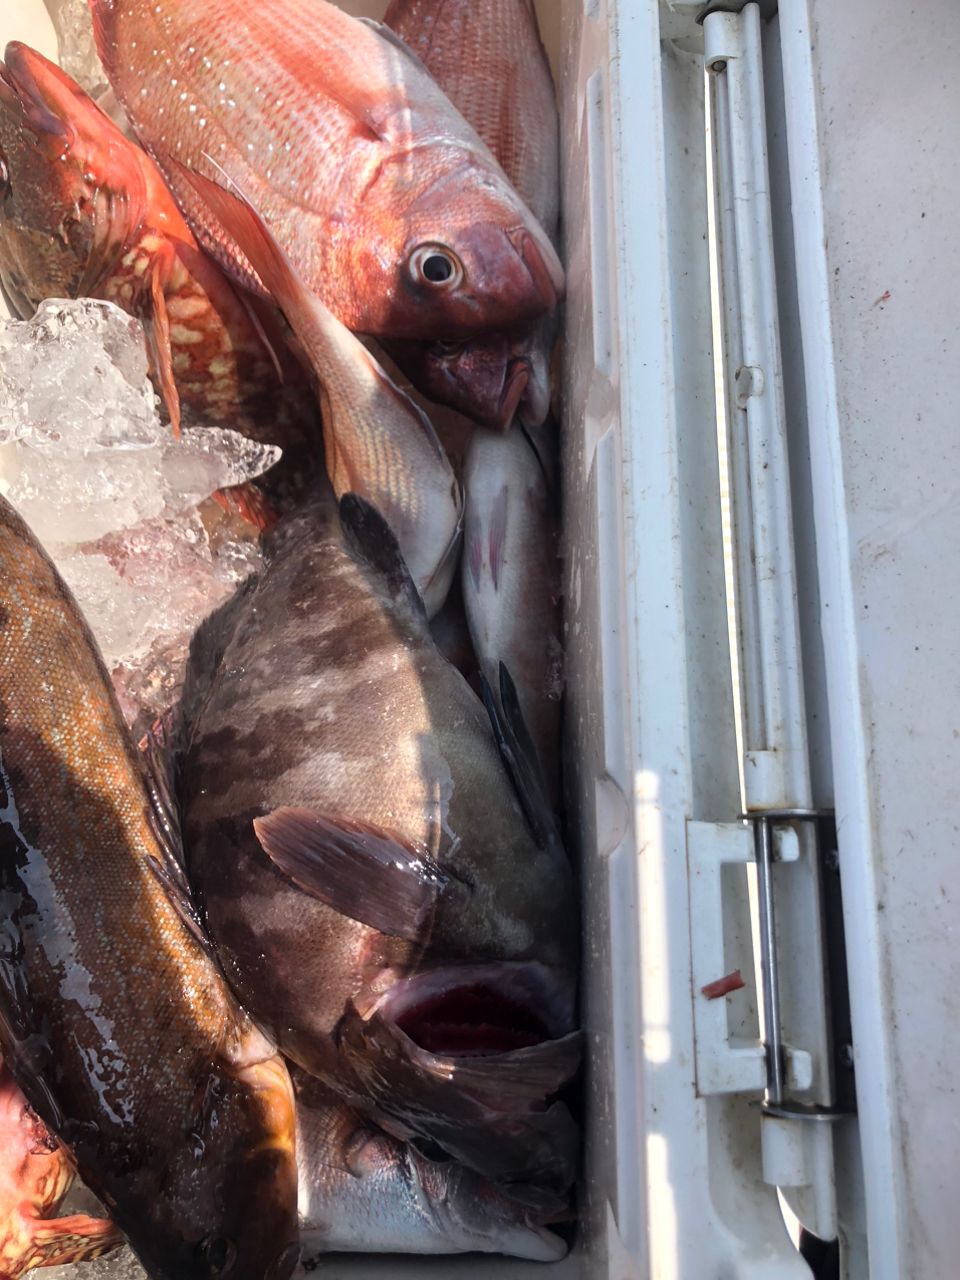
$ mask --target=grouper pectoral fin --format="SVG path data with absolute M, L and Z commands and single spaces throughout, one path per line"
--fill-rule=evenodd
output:
M 298 887 L 341 914 L 376 929 L 385 934 L 421 943 L 428 936 L 437 899 L 448 879 L 426 853 L 394 835 L 369 824 L 305 808 L 281 807 L 253 821 L 256 838 L 273 863 Z

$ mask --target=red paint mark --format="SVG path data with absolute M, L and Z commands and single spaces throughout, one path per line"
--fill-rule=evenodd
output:
M 875 307 L 888 301 L 891 297 L 891 291 L 888 289 L 883 292 L 873 303 L 871 307 Z
M 711 1000 L 719 998 L 745 987 L 744 981 L 739 969 L 723 977 L 702 987 L 701 992 L 706 998 Z

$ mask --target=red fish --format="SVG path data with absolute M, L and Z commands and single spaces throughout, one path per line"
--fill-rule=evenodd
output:
M 4 1280 L 16 1280 L 31 1269 L 89 1260 L 122 1245 L 124 1237 L 109 1220 L 76 1214 L 61 1218 L 54 1217 L 74 1178 L 73 1166 L 64 1147 L 53 1138 L 17 1086 L 7 1068 L 0 1063 L 0 1277 Z
M 150 157 L 128 139 L 70 77 L 30 47 L 12 41 L 0 69 L 0 279 L 20 313 L 27 317 L 45 297 L 99 297 L 112 301 L 144 321 L 154 374 L 176 431 L 183 403 L 205 420 L 271 443 L 285 445 L 311 437 L 315 414 L 307 398 L 295 394 L 305 386 L 295 361 L 286 356 L 282 387 L 273 350 L 260 321 L 214 263 L 202 253 Z
M 430 617 L 443 605 L 456 569 L 461 538 L 462 498 L 459 482 L 426 414 L 391 379 L 368 350 L 318 298 L 308 292 L 266 226 L 249 204 L 200 175 L 192 173 L 188 179 L 226 230 L 233 235 L 284 312 L 317 377 L 323 420 L 325 463 L 336 496 L 354 492 L 373 504 L 391 527 Z
M 482 138 L 548 234 L 555 239 L 559 214 L 559 124 L 554 84 L 540 36 L 532 0 L 489 0 L 481 6 L 473 0 L 392 0 L 384 20 L 420 58 L 442 89 Z M 525 424 L 538 427 L 546 417 L 550 401 L 550 353 L 555 332 L 549 317 L 535 328 L 491 333 L 468 341 L 393 344 L 390 351 L 417 385 L 434 400 L 452 406 L 484 426 L 505 431 L 517 410 Z
M 373 335 L 430 339 L 474 334 L 535 319 L 554 308 L 563 287 L 563 270 L 549 240 L 490 153 L 400 40 L 322 0 L 273 0 L 267 5 L 237 0 L 91 0 L 98 46 L 108 76 L 138 135 L 159 162 L 202 243 L 244 280 L 257 283 L 240 250 L 169 163 L 172 159 L 217 181 L 214 159 L 234 178 L 263 217 L 306 285 L 351 329 Z

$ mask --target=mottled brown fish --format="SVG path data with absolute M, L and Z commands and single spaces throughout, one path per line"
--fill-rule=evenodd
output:
M 65 1148 L 49 1132 L 14 1081 L 8 1069 L 0 1061 L 0 1276 L 5 1280 L 16 1280 L 32 1269 L 85 1261 L 101 1256 L 122 1244 L 123 1237 L 110 1220 L 77 1213 L 59 1218 L 55 1216 L 74 1179 L 73 1163 Z
M 383 21 L 414 51 L 449 98 L 483 139 L 548 235 L 556 240 L 559 212 L 559 121 L 554 84 L 531 0 L 392 0 Z M 393 344 L 390 351 L 415 383 L 435 401 L 453 406 L 485 427 L 507 430 L 517 411 L 524 422 L 535 427 L 544 421 L 550 405 L 550 353 L 556 331 L 549 316 L 534 327 L 507 328 L 463 341 L 448 333 L 440 343 L 419 344 L 409 341 Z
M 47 297 L 97 297 L 112 301 L 144 322 L 153 374 L 176 431 L 183 405 L 205 420 L 284 447 L 314 438 L 316 414 L 296 362 L 265 335 L 263 322 L 197 244 L 149 155 L 129 139 L 64 72 L 25 44 L 10 42 L 0 67 L 0 282 L 24 319 Z
M 289 1077 L 275 1051 L 236 1004 L 196 922 L 175 859 L 177 836 L 163 785 L 149 782 L 125 728 L 91 634 L 53 565 L 10 505 L 0 498 L 0 1046 L 11 1071 L 47 1128 L 70 1148 L 84 1181 L 107 1207 L 154 1280 L 286 1280 L 298 1258 L 293 1100 Z
M 412 1144 L 401 1142 L 375 1127 L 316 1079 L 295 1068 L 293 1074 L 297 1095 L 297 1140 L 303 1261 L 309 1267 L 331 1252 L 450 1254 L 469 1252 L 498 1253 L 538 1261 L 556 1261 L 565 1256 L 568 1247 L 558 1235 L 538 1225 L 535 1216 L 456 1161 L 434 1161 L 420 1154 Z
M 215 161 L 229 173 L 260 212 L 304 281 L 350 329 L 377 336 L 418 337 L 464 336 L 533 319 L 553 309 L 563 288 L 563 272 L 550 241 L 489 152 L 401 41 L 323 1 L 273 0 L 267 5 L 238 0 L 91 0 L 100 57 L 132 124 L 167 175 L 200 241 L 243 278 L 256 282 L 240 251 L 168 163 L 172 158 L 216 181 Z
M 558 1206 L 572 1183 L 576 1159 L 577 1129 L 557 1093 L 576 1070 L 579 1049 L 573 1025 L 578 929 L 571 871 L 529 767 L 530 744 L 509 706 L 496 729 L 515 772 L 508 774 L 482 703 L 433 645 L 420 599 L 389 529 L 371 506 L 350 494 L 339 503 L 316 507 L 278 526 L 265 572 L 202 628 L 195 641 L 184 699 L 182 801 L 190 875 L 201 895 L 209 928 L 242 1003 L 274 1034 L 289 1057 L 388 1123 L 396 1136 L 428 1138 L 526 1203 Z

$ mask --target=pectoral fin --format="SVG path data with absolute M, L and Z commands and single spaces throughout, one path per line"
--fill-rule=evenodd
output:
M 578 1128 L 564 1102 L 549 1099 L 575 1073 L 582 1043 L 576 1034 L 525 1049 L 470 1059 L 435 1056 L 417 1045 L 393 1023 L 377 1014 L 365 1021 L 353 1008 L 340 1023 L 339 1048 L 368 1098 L 377 1106 L 380 1120 L 391 1131 L 398 1130 L 417 1143 L 436 1144 L 451 1156 L 488 1178 L 513 1199 L 547 1214 L 564 1210 L 576 1172 L 579 1144 Z
M 169 317 L 158 271 L 152 270 L 150 281 L 150 314 L 145 329 L 150 360 L 166 406 L 175 438 L 180 438 L 181 411 L 180 401 L 173 370 Z
M 515 685 L 505 665 L 501 662 L 499 667 L 500 679 L 499 699 L 494 693 L 485 677 L 481 675 L 482 694 L 504 764 L 510 776 L 534 837 L 541 848 L 562 847 L 550 803 L 537 751 L 524 721 Z
M 331 817 L 312 809 L 283 807 L 254 820 L 254 830 L 261 845 L 273 863 L 301 889 L 343 915 L 389 935 L 421 943 L 428 933 L 437 899 L 446 884 L 446 876 L 425 853 L 393 835 L 371 825 L 340 817 Z
M 31 1266 L 44 1268 L 90 1261 L 122 1246 L 126 1242 L 123 1233 L 108 1219 L 98 1219 L 82 1213 L 55 1219 L 38 1219 L 32 1225 L 31 1234 L 37 1259 Z

